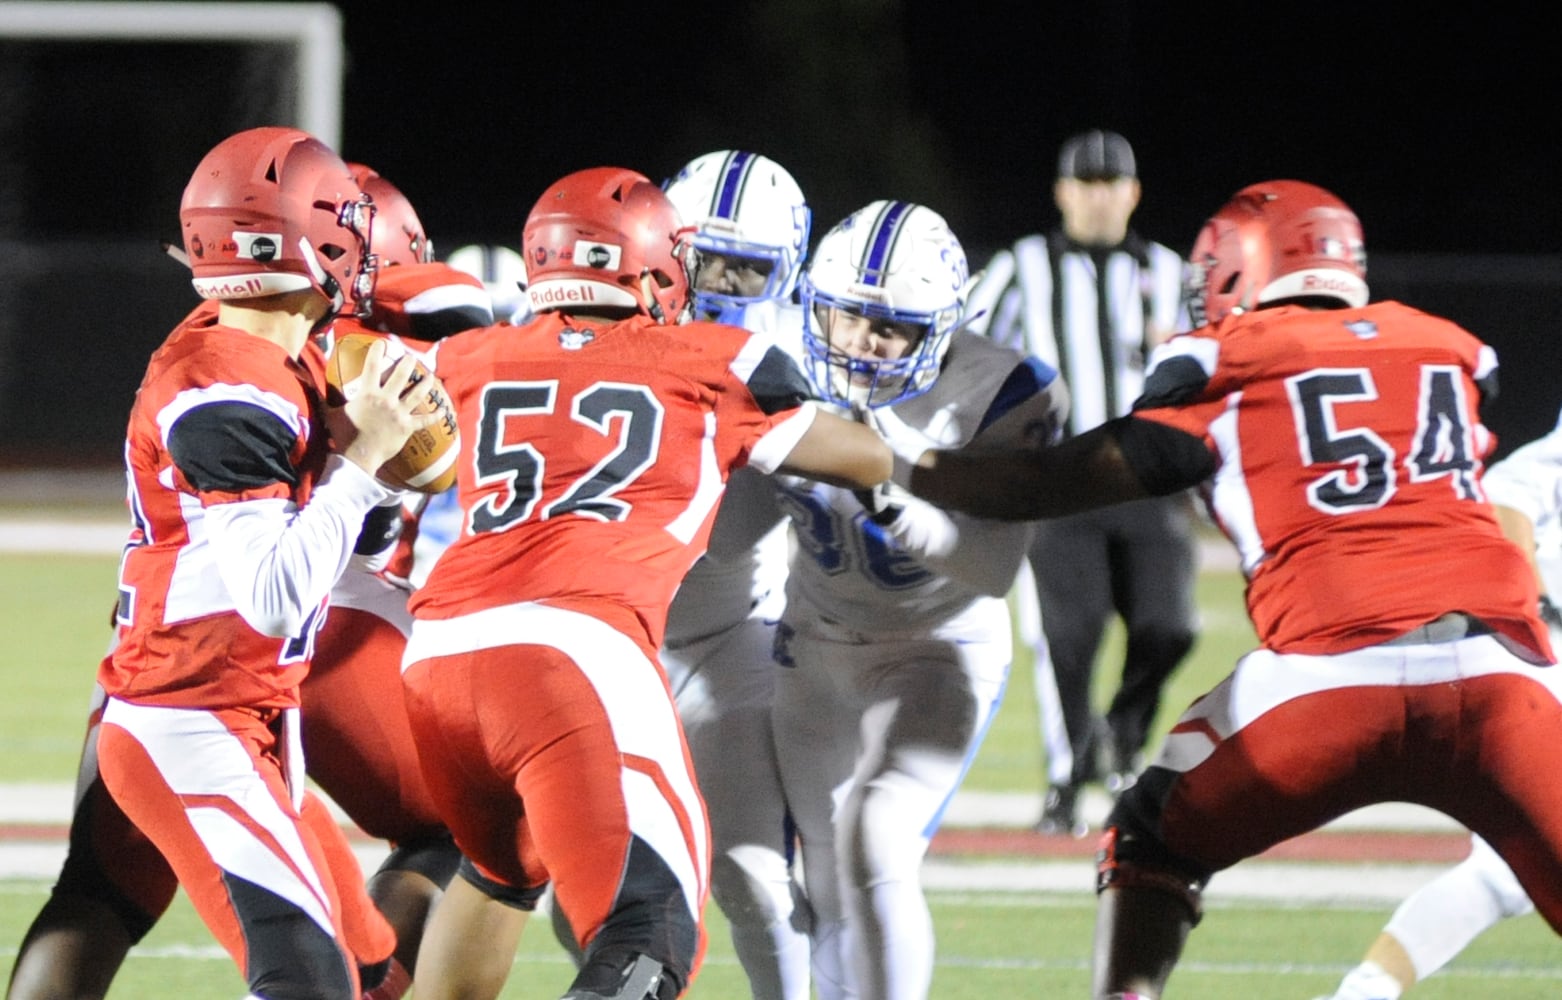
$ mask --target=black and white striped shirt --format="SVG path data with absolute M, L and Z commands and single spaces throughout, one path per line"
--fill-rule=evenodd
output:
M 1079 246 L 1058 231 L 1029 236 L 993 256 L 968 298 L 965 315 L 973 317 L 968 326 L 1002 344 L 1035 355 L 1059 369 L 1071 394 L 1068 432 L 1074 435 L 1127 412 L 1141 391 L 1146 358 L 1154 342 L 1148 335 L 1152 330 L 1179 331 L 1189 328 L 1181 300 L 1183 263 L 1177 252 L 1132 233 L 1117 248 L 1095 249 Z

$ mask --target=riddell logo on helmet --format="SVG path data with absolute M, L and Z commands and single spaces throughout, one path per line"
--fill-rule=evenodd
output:
M 255 276 L 238 281 L 223 279 L 193 279 L 192 283 L 199 294 L 206 298 L 216 298 L 220 299 L 253 297 L 265 294 L 265 289 L 261 280 Z
M 573 284 L 564 286 L 549 285 L 539 289 L 534 287 L 528 294 L 533 307 L 545 305 L 555 305 L 569 303 L 587 303 L 596 301 L 596 295 L 590 286 Z
M 1303 292 L 1327 292 L 1346 293 L 1353 292 L 1357 287 L 1357 283 L 1348 278 L 1342 277 L 1328 277 L 1316 274 L 1309 274 L 1304 277 L 1303 284 Z

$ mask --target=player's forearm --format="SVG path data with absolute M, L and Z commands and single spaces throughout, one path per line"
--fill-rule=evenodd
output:
M 892 452 L 882 438 L 871 428 L 820 410 L 807 431 L 785 457 L 777 471 L 851 489 L 871 488 L 889 479 L 892 469 Z
M 913 464 L 897 458 L 893 482 L 940 506 L 981 517 L 1005 520 L 1034 520 L 1058 517 L 1148 497 L 1170 495 L 1207 479 L 1216 470 L 1216 460 L 1199 438 L 1151 420 L 1119 417 L 1056 446 L 1032 450 L 979 450 L 973 446 L 957 451 L 928 450 Z
M 330 458 L 325 473 L 305 506 L 294 511 L 282 500 L 247 501 L 210 507 L 205 513 L 219 571 L 240 615 L 258 632 L 275 638 L 295 635 L 328 594 L 346 566 L 368 511 L 390 494 L 374 478 L 338 456 Z

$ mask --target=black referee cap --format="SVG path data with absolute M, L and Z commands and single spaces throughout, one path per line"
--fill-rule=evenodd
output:
M 1097 129 L 1073 136 L 1062 146 L 1058 163 L 1058 177 L 1085 180 L 1106 180 L 1136 176 L 1136 165 L 1132 148 L 1126 139 L 1117 133 Z

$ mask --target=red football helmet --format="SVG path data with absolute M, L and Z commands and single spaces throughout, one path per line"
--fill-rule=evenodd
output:
M 359 163 L 348 163 L 349 169 L 361 188 L 374 202 L 374 221 L 370 249 L 381 266 L 404 264 L 427 263 L 434 260 L 432 245 L 412 204 L 396 186 L 370 167 Z
M 308 133 L 289 127 L 259 127 L 236 133 L 215 146 L 201 161 L 184 191 L 180 209 L 184 245 L 193 274 L 192 284 L 204 299 L 238 299 L 313 288 L 330 298 L 335 313 L 350 303 L 366 310 L 373 290 L 374 267 L 369 252 L 374 207 L 339 156 Z
M 597 307 L 635 308 L 661 323 L 677 323 L 688 313 L 690 282 L 683 256 L 686 236 L 678 211 L 660 187 L 641 174 L 625 168 L 603 167 L 583 170 L 566 176 L 548 187 L 531 211 L 523 228 L 522 243 L 529 303 L 533 311 Z M 648 283 L 651 301 L 645 301 L 642 286 Z
M 1190 315 L 1196 326 L 1216 322 L 1233 312 L 1244 312 L 1279 300 L 1323 298 L 1356 308 L 1368 301 L 1365 252 L 1360 222 L 1350 208 L 1331 193 L 1315 185 L 1293 180 L 1276 180 L 1244 187 L 1204 225 L 1189 257 L 1187 298 Z

